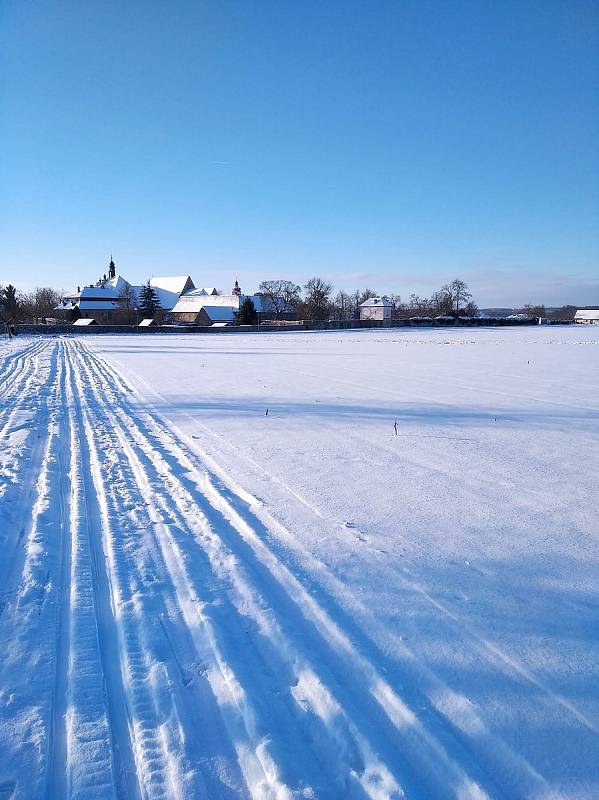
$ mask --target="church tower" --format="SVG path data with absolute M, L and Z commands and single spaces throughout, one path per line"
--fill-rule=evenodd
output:
M 235 280 L 235 282 L 234 286 L 232 290 L 232 294 L 235 296 L 241 296 L 242 292 L 237 280 Z
M 114 279 L 116 275 L 116 269 L 112 256 L 111 254 L 111 259 L 109 264 L 108 277 L 109 280 Z

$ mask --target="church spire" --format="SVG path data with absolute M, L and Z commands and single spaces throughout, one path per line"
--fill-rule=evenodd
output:
M 111 254 L 108 273 L 108 279 L 110 280 L 116 277 L 116 270 L 112 255 L 112 252 Z
M 232 290 L 232 294 L 236 296 L 241 296 L 242 293 L 238 283 L 238 280 L 236 278 L 234 286 Z

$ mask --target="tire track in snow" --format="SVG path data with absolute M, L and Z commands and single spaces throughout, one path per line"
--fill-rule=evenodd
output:
M 380 741 L 382 731 L 392 723 L 391 733 L 399 746 L 391 757 L 399 761 L 408 743 L 411 760 L 426 766 L 428 779 L 412 774 L 412 780 L 422 789 L 423 780 L 433 784 L 427 787 L 428 796 L 447 796 L 447 779 L 453 784 L 455 791 L 460 791 L 466 796 L 482 796 L 481 792 L 457 764 L 448 758 L 440 744 L 427 734 L 420 723 L 370 665 L 352 648 L 351 644 L 286 569 L 256 536 L 247 520 L 241 519 L 209 481 L 196 486 L 196 498 L 199 492 L 206 497 L 220 517 L 217 521 L 221 540 L 227 526 L 233 528 L 227 537 L 227 545 L 238 551 L 239 562 L 247 564 L 254 559 L 254 570 L 262 572 L 257 583 L 261 590 L 270 582 L 269 592 L 277 600 L 271 606 L 287 602 L 286 617 L 296 616 L 305 629 L 293 645 L 287 641 L 278 655 L 281 663 L 292 661 L 301 665 L 301 654 L 293 653 L 293 647 L 305 647 L 306 642 L 314 639 L 312 628 L 323 626 L 341 654 L 359 665 L 360 686 L 357 692 L 368 707 L 376 729 L 370 735 L 379 740 L 379 747 L 385 750 L 385 743 Z M 237 576 L 237 592 L 248 597 L 248 605 L 254 610 L 256 627 L 271 630 L 270 642 L 285 641 L 285 635 L 277 625 L 277 620 L 269 619 L 257 611 L 261 607 L 260 594 L 252 584 L 252 578 L 244 581 Z M 311 691 L 317 686 L 316 693 L 332 699 L 332 695 L 308 665 L 304 671 L 295 669 L 296 686 L 301 686 L 297 694 L 308 691 L 306 682 L 302 683 L 302 675 L 310 675 Z M 167 450 L 164 443 L 145 440 L 148 460 L 160 461 L 159 452 Z M 344 661 L 334 667 L 335 674 L 330 681 L 343 696 L 343 685 L 348 680 L 342 675 L 346 669 Z M 352 708 L 355 686 L 345 690 L 344 707 Z M 185 486 L 173 484 L 171 472 L 171 495 L 175 500 L 178 494 L 184 497 Z M 195 469 L 185 454 L 179 453 L 181 459 L 180 472 Z M 112 404 L 118 416 L 122 415 L 123 397 Z M 130 428 L 140 422 L 130 417 L 124 424 Z M 171 442 L 174 438 L 163 429 L 158 433 Z M 112 383 L 116 392 L 122 392 L 122 381 Z M 361 725 L 372 724 L 367 715 L 362 714 Z M 103 365 L 96 357 L 91 356 L 99 372 Z M 301 620 L 306 617 L 313 623 L 309 630 Z M 364 700 L 363 684 L 371 689 Z M 168 478 L 168 471 L 162 471 L 162 481 Z M 245 540 L 247 546 L 240 549 L 240 539 Z M 310 700 L 313 708 L 317 703 L 314 695 Z M 187 526 L 193 531 L 193 522 L 187 520 Z M 270 573 L 277 576 L 277 580 L 267 578 Z M 353 713 L 360 717 L 360 712 L 354 708 Z M 413 728 L 410 733 L 406 733 L 405 728 Z M 398 737 L 398 728 L 404 728 Z M 410 771 L 409 763 L 403 769 Z M 386 722 L 380 711 L 387 715 Z M 332 672 L 330 662 L 326 667 Z M 360 735 L 354 734 L 354 742 Z M 302 700 L 307 703 L 305 695 Z
M 65 600 L 64 638 L 68 644 L 57 661 L 57 701 L 55 716 L 62 728 L 56 736 L 48 780 L 48 798 L 86 797 L 93 793 L 94 799 L 111 800 L 115 797 L 115 782 L 113 774 L 112 744 L 108 722 L 106 689 L 97 622 L 97 605 L 94 598 L 97 588 L 90 550 L 89 519 L 82 468 L 81 433 L 76 413 L 73 389 L 73 370 L 64 341 L 61 345 L 61 356 L 67 372 L 63 400 L 66 419 L 62 434 L 65 450 L 62 469 L 69 478 L 69 491 L 65 504 L 68 508 L 69 552 L 64 554 L 64 569 L 69 571 L 69 596 Z M 125 791 L 119 791 L 120 796 L 126 796 Z
M 58 353 L 58 375 L 57 380 L 59 388 L 58 401 L 60 408 L 60 415 L 58 419 L 58 445 L 56 451 L 58 505 L 60 525 L 58 541 L 59 551 L 57 570 L 57 625 L 55 635 L 56 649 L 51 718 L 48 734 L 48 764 L 46 782 L 46 794 L 47 798 L 68 797 L 65 784 L 66 742 L 65 720 L 67 711 L 66 677 L 68 669 L 69 625 L 72 534 L 70 524 L 70 497 L 69 474 L 67 470 L 69 441 L 66 428 L 67 413 L 66 367 L 61 345 L 58 343 L 56 348 Z

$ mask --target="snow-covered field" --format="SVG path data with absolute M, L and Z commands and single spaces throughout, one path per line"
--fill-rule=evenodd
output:
M 193 336 L 129 336 L 0 340 L 0 800 L 23 798 L 402 798 L 576 798 L 599 798 L 599 328 L 416 330 Z

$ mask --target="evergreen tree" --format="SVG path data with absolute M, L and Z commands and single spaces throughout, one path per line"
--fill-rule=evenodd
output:
M 149 279 L 146 284 L 141 287 L 139 308 L 143 315 L 148 318 L 152 318 L 156 312 L 160 307 L 160 302 L 158 294 L 155 288 L 151 285 Z
M 251 298 L 248 297 L 241 303 L 237 317 L 237 325 L 255 325 L 258 321 L 258 314 Z
M 10 284 L 3 289 L 2 288 L 0 300 L 4 310 L 4 315 L 7 320 L 13 321 L 17 318 L 18 302 L 16 295 L 16 288 Z

